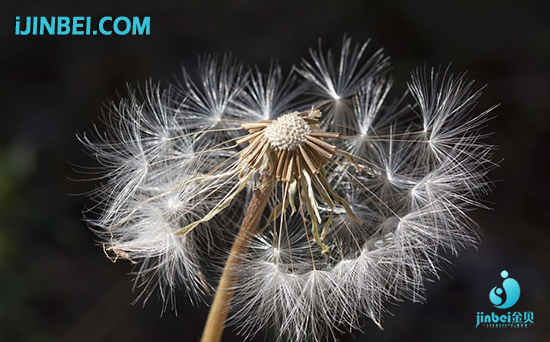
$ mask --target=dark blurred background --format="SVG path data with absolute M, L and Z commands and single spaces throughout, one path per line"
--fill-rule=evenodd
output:
M 60 1 L 2 1 L 0 9 L 0 341 L 198 341 L 209 309 L 204 304 L 194 308 L 183 294 L 178 296 L 177 315 L 170 311 L 161 316 L 162 305 L 153 298 L 142 308 L 141 302 L 134 306 L 129 262 L 110 263 L 81 218 L 85 197 L 77 195 L 91 189 L 92 184 L 69 180 L 82 178 L 71 165 L 96 165 L 79 144 L 74 133 L 92 130 L 103 104 L 126 92 L 126 84 L 140 85 L 150 78 L 156 81 L 173 81 L 183 65 L 193 71 L 199 54 L 232 52 L 237 58 L 265 69 L 274 57 L 287 71 L 323 39 L 324 47 L 338 48 L 345 33 L 359 43 L 371 37 L 374 48 L 384 47 L 392 61 L 397 95 L 404 89 L 410 73 L 416 66 L 450 66 L 453 72 L 466 71 L 479 87 L 487 85 L 478 107 L 479 111 L 500 103 L 486 131 L 495 131 L 488 141 L 499 146 L 496 156 L 502 165 L 490 174 L 497 187 L 487 199 L 493 210 L 478 210 L 472 214 L 485 235 L 479 249 L 462 251 L 459 258 L 448 256 L 453 265 L 445 266 L 440 280 L 427 283 L 427 304 L 389 305 L 382 332 L 370 321 L 365 322 L 363 332 L 339 337 L 344 341 L 549 341 L 550 309 L 550 171 L 550 8 L 545 1 L 461 1 L 453 4 L 445 1 L 276 1 L 206 0 L 191 2 L 181 0 L 161 3 L 149 1 L 126 1 L 111 3 Z M 150 36 L 14 36 L 15 16 L 105 16 L 151 16 Z M 495 311 L 488 298 L 490 289 L 501 284 L 500 272 L 505 269 L 521 284 L 521 298 L 512 311 L 534 311 L 534 325 L 526 329 L 475 329 L 477 311 Z M 225 341 L 243 340 L 229 330 L 225 333 Z M 272 340 L 272 333 L 259 334 L 254 341 Z

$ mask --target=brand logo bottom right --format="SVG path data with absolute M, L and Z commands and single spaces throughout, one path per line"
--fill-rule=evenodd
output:
M 480 325 L 487 328 L 526 328 L 534 324 L 534 316 L 533 312 L 514 312 L 500 313 L 490 312 L 492 313 L 477 312 L 476 319 L 476 327 L 477 329 Z M 489 294 L 489 298 L 494 307 L 500 309 L 507 309 L 516 304 L 519 299 L 521 291 L 519 284 L 515 279 L 509 278 L 509 274 L 505 269 L 501 273 L 501 277 L 504 279 L 501 287 L 494 287 Z

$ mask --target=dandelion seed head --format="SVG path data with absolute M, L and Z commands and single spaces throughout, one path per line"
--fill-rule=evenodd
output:
M 265 135 L 273 149 L 277 151 L 280 150 L 295 150 L 300 146 L 302 146 L 311 132 L 311 129 L 304 119 L 296 113 L 289 113 L 279 117 L 265 129 Z
M 353 46 L 346 37 L 339 54 L 314 50 L 286 77 L 275 64 L 265 73 L 256 67 L 248 69 L 229 56 L 201 58 L 197 80 L 186 72 L 180 85 L 162 90 L 149 83 L 144 92 L 129 91 L 129 97 L 109 106 L 106 117 L 107 133 L 79 137 L 102 166 L 97 178 L 103 183 L 90 194 L 96 202 L 89 210 L 98 216 L 88 219 L 111 259 L 127 259 L 136 265 L 135 286 L 142 289 L 145 300 L 157 289 L 162 302 L 170 302 L 176 289 L 184 286 L 195 299 L 218 281 L 205 275 L 204 265 L 210 265 L 210 254 L 228 255 L 226 244 L 218 243 L 237 236 L 250 198 L 269 181 L 269 197 L 248 250 L 233 269 L 239 281 L 230 288 L 234 295 L 229 321 L 247 338 L 264 328 L 275 328 L 278 340 L 319 341 L 340 331 L 359 329 L 365 316 L 381 327 L 386 302 L 424 301 L 424 279 L 438 274 L 441 250 L 457 251 L 480 242 L 475 223 L 468 216 L 468 210 L 484 206 L 478 199 L 491 188 L 486 174 L 498 164 L 492 161 L 492 147 L 483 142 L 488 110 L 475 113 L 475 104 L 481 93 L 462 75 L 453 75 L 442 69 L 417 69 L 411 76 L 408 91 L 390 102 L 393 80 L 387 73 L 389 62 L 380 50 L 367 54 L 367 43 Z

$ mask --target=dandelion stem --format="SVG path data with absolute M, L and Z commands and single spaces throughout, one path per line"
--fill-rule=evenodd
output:
M 247 252 L 249 245 L 251 239 L 255 233 L 265 207 L 270 197 L 274 184 L 273 177 L 269 174 L 264 174 L 250 202 L 245 216 L 238 234 L 234 242 L 220 279 L 214 300 L 211 306 L 208 318 L 202 335 L 201 342 L 217 342 L 221 341 L 222 336 L 231 302 L 234 292 L 234 286 L 238 279 L 238 275 L 235 271 L 235 267 L 242 261 L 242 255 Z

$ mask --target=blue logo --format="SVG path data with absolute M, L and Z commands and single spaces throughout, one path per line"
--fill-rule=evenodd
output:
M 487 328 L 527 328 L 534 324 L 534 313 L 530 311 L 520 312 L 486 312 L 486 313 L 479 311 L 476 316 L 476 329 L 480 326 Z M 489 298 L 494 307 L 501 309 L 508 309 L 517 303 L 520 295 L 520 287 L 518 282 L 514 278 L 509 278 L 509 274 L 505 269 L 501 273 L 501 277 L 504 279 L 501 287 L 494 287 L 489 294 Z
M 502 309 L 506 309 L 512 307 L 518 301 L 520 294 L 520 288 L 519 284 L 515 279 L 511 278 L 507 278 L 509 274 L 505 270 L 501 272 L 501 277 L 505 279 L 502 284 L 502 288 L 494 287 L 489 294 L 489 298 L 496 308 Z M 501 297 L 504 293 L 505 300 Z

